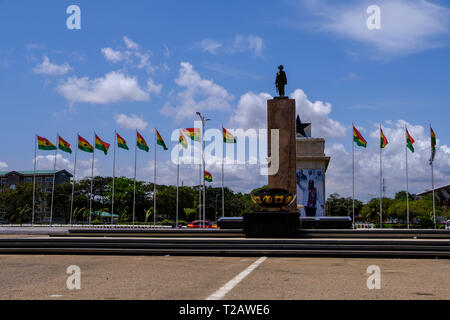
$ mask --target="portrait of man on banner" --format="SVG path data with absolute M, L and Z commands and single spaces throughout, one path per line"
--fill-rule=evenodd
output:
M 298 169 L 297 172 L 297 202 L 300 208 L 300 212 L 301 216 L 313 217 L 317 217 L 324 216 L 324 197 L 323 199 L 324 178 L 322 170 L 312 169 L 304 170 L 306 169 Z

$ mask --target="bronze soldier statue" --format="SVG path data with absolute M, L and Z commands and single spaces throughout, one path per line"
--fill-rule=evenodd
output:
M 275 84 L 280 97 L 285 97 L 285 87 L 287 84 L 287 80 L 286 73 L 282 70 L 284 69 L 283 65 L 278 66 L 279 72 L 277 72 L 276 77 Z

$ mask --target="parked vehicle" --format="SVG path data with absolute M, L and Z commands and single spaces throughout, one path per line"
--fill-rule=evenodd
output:
M 211 221 L 207 220 L 203 221 L 204 220 L 195 220 L 187 225 L 188 228 L 203 228 L 203 223 L 206 229 L 207 228 L 218 228 L 217 225 L 213 224 Z
M 448 220 L 446 224 L 446 230 L 450 230 L 450 220 Z

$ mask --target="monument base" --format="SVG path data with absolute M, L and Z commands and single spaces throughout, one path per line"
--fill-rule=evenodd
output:
M 243 230 L 247 237 L 297 237 L 299 234 L 300 222 L 298 213 L 294 212 L 259 212 L 255 213 L 245 213 L 243 216 Z

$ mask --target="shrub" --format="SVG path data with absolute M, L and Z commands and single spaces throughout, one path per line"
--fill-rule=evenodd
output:
M 432 219 L 430 217 L 426 216 L 419 216 L 418 218 L 417 227 L 423 229 L 430 229 L 434 228 L 434 223 Z

